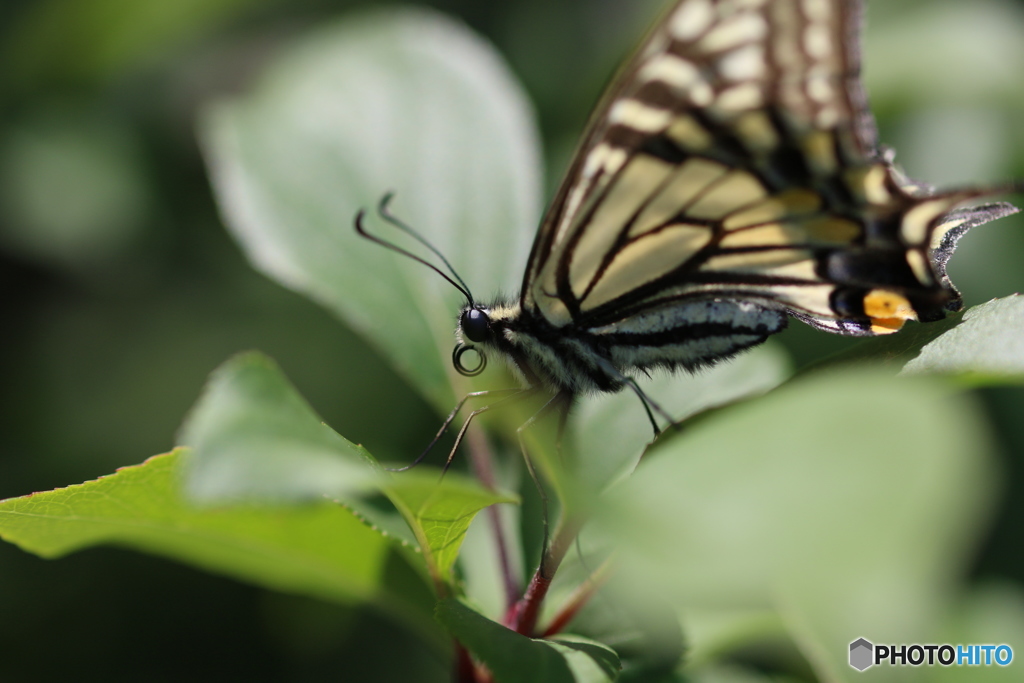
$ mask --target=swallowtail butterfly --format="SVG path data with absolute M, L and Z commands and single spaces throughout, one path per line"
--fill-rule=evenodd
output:
M 630 378 L 655 368 L 694 370 L 725 359 L 785 329 L 789 316 L 828 332 L 861 337 L 896 333 L 907 320 L 934 321 L 962 307 L 961 297 L 946 275 L 946 265 L 960 237 L 972 227 L 1017 211 L 1005 202 L 959 208 L 996 190 L 974 188 L 938 191 L 907 179 L 893 164 L 893 154 L 880 146 L 860 79 L 859 35 L 863 11 L 861 0 L 679 0 L 671 6 L 615 80 L 592 117 L 567 174 L 538 230 L 517 299 L 483 303 L 469 299 L 459 316 L 454 362 L 460 373 L 473 374 L 461 361 L 466 350 L 505 358 L 527 388 L 550 391 L 564 411 L 579 393 L 630 388 L 657 410 Z

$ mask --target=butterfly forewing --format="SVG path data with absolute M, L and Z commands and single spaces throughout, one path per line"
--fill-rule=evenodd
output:
M 893 331 L 909 318 L 933 319 L 958 298 L 934 252 L 945 234 L 978 214 L 965 213 L 959 222 L 942 217 L 957 205 L 982 193 L 970 191 L 931 196 L 903 179 L 876 145 L 873 121 L 860 88 L 858 44 L 862 5 L 852 0 L 682 0 L 673 6 L 623 70 L 591 122 L 568 175 L 540 229 L 524 279 L 520 307 L 553 326 L 604 335 L 651 329 L 662 343 L 677 343 L 670 330 L 704 324 L 709 302 L 720 301 L 742 337 L 745 321 L 763 332 L 777 331 L 772 311 L 789 313 L 826 330 L 853 334 L 875 334 Z M 738 300 L 762 308 L 760 323 L 735 307 Z

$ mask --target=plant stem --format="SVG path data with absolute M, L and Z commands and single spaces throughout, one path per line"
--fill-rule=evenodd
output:
M 518 599 L 520 580 L 518 572 L 514 572 L 508 550 L 508 546 L 502 522 L 502 508 L 497 505 L 491 505 L 486 509 L 497 547 L 506 596 L 506 608 L 511 609 Z M 470 450 L 472 467 L 479 481 L 490 490 L 496 490 L 497 486 L 493 466 L 493 453 L 483 430 L 472 426 L 467 435 L 467 442 Z
M 467 649 L 454 640 L 455 654 L 455 667 L 453 673 L 453 683 L 479 683 L 476 674 L 476 669 L 474 664 Z
M 560 523 L 548 548 L 524 595 L 508 613 L 506 617 L 506 625 L 517 632 L 530 637 L 534 636 L 541 608 L 557 569 L 575 538 L 582 524 L 582 519 L 570 518 Z

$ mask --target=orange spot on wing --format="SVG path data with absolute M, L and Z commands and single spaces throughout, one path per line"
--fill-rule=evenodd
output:
M 871 331 L 878 335 L 882 335 L 891 334 L 899 331 L 905 323 L 905 319 L 899 318 L 872 318 Z
M 872 331 L 876 334 L 889 334 L 900 330 L 907 320 L 917 320 L 917 314 L 910 302 L 901 295 L 887 290 L 875 289 L 868 293 L 864 298 L 863 303 L 865 313 L 872 321 Z

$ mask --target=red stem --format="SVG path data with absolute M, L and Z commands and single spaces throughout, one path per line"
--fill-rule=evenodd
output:
M 522 598 L 506 615 L 506 625 L 517 632 L 530 637 L 534 637 L 541 607 L 550 587 L 556 571 L 577 534 L 582 523 L 578 520 L 571 519 L 567 522 L 560 524 L 548 549 Z
M 476 674 L 475 666 L 468 651 L 456 641 L 454 642 L 455 652 L 455 667 L 453 673 L 453 683 L 479 683 Z

